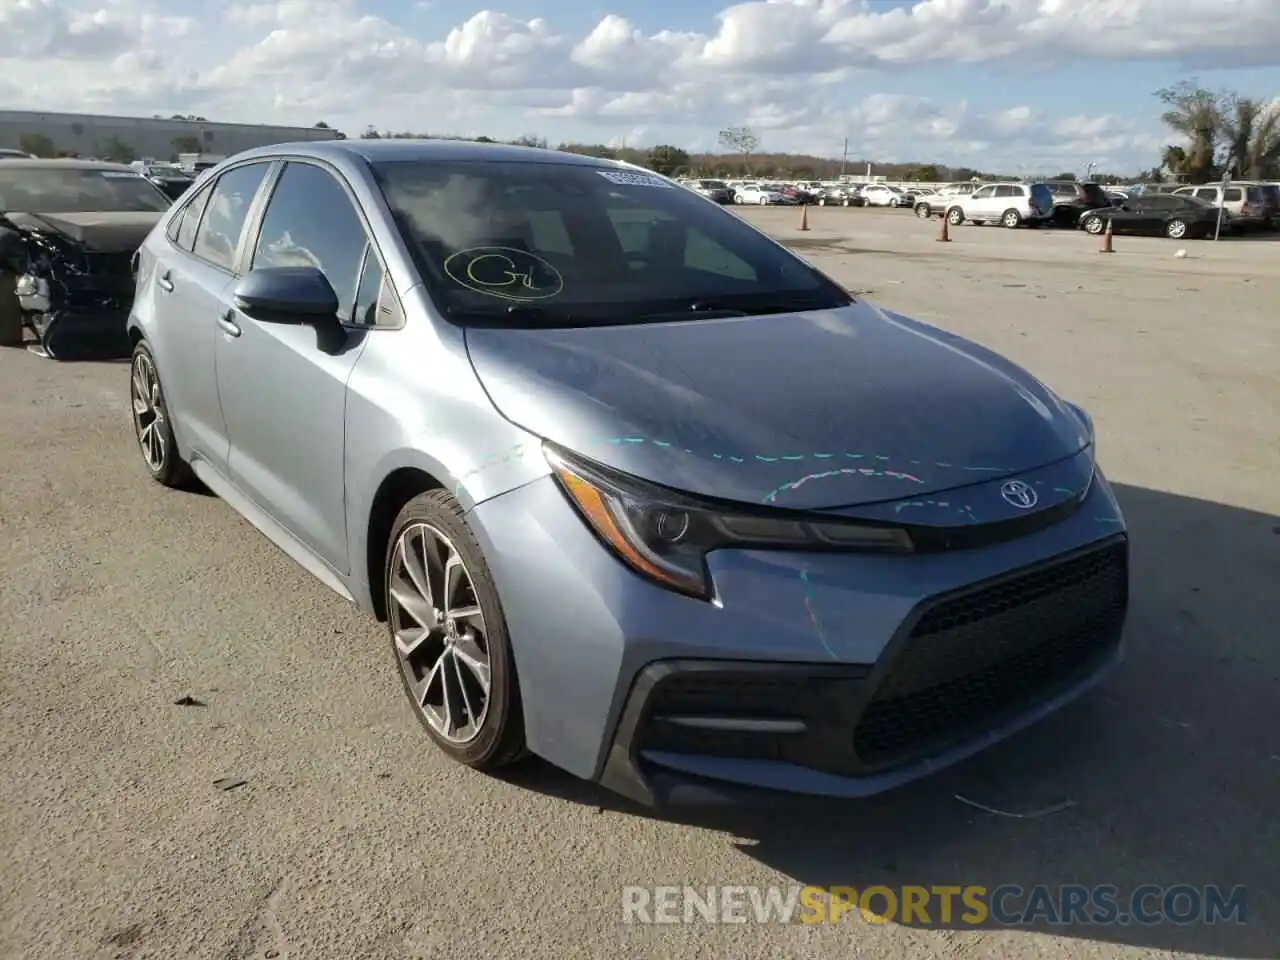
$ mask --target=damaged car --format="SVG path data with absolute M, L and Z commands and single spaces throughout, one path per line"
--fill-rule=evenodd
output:
M 33 332 L 35 341 L 27 346 L 33 353 L 52 359 L 97 359 L 127 356 L 130 348 L 125 326 L 134 293 L 133 255 L 171 203 L 162 191 L 134 170 L 118 164 L 77 160 L 12 160 L 0 165 L 0 346 L 27 345 L 26 330 Z

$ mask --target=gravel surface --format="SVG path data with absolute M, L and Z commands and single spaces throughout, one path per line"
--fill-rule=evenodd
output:
M 940 245 L 937 225 L 901 212 L 813 209 L 804 233 L 796 209 L 742 212 L 867 298 L 1001 350 L 1095 414 L 1102 458 L 1131 524 L 1135 565 L 1128 662 L 1102 689 L 1012 741 L 929 781 L 861 803 L 790 800 L 779 807 L 656 819 L 536 762 L 504 781 L 454 767 L 431 748 L 403 700 L 383 629 L 316 583 L 216 498 L 165 491 L 146 478 L 128 427 L 126 364 L 55 364 L 16 350 L 0 350 L 0 848 L 0 958 L 55 958 L 599 958 L 1114 957 L 1171 953 L 1272 957 L 1280 936 L 1280 358 L 1280 242 L 1187 243 L 1119 238 L 1110 257 L 1081 233 L 959 227 Z M 1247 884 L 1249 925 L 924 930 L 847 918 L 840 925 L 622 925 L 620 887 L 631 884 L 1056 884 Z M 1074 805 L 1031 820 L 1002 816 L 955 800 L 956 793 L 1003 812 Z

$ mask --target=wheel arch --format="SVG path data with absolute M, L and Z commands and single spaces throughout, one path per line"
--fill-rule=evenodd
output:
M 382 479 L 371 501 L 366 525 L 364 560 L 373 613 L 381 623 L 387 620 L 387 612 L 384 586 L 386 549 L 395 519 L 405 504 L 420 494 L 437 489 L 443 489 L 444 485 L 434 474 L 419 466 L 402 466 L 393 470 Z

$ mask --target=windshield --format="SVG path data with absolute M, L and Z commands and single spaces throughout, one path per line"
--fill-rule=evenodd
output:
M 575 164 L 494 161 L 457 163 L 398 161 L 375 166 L 383 193 L 440 309 L 459 322 L 557 326 L 657 321 L 713 315 L 756 314 L 835 308 L 853 302 L 845 291 L 733 215 L 646 172 Z
M 160 190 L 133 171 L 86 168 L 0 168 L 0 211 L 56 214 L 110 212 L 163 212 L 169 209 L 170 201 Z

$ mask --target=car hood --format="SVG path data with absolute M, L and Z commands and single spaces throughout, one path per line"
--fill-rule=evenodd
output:
M 139 248 L 150 232 L 164 214 L 157 212 L 94 212 L 90 213 L 9 213 L 6 218 L 20 229 L 56 234 L 80 244 L 91 252 L 114 253 L 131 252 Z
M 810 510 L 830 510 L 921 496 L 1023 473 L 1072 457 L 1090 444 L 1086 426 L 1072 409 L 1026 372 L 986 349 L 940 330 L 861 302 L 839 309 L 767 316 L 569 329 L 467 329 L 466 340 L 473 367 L 498 411 L 511 422 L 559 445 L 652 482 L 708 497 Z

